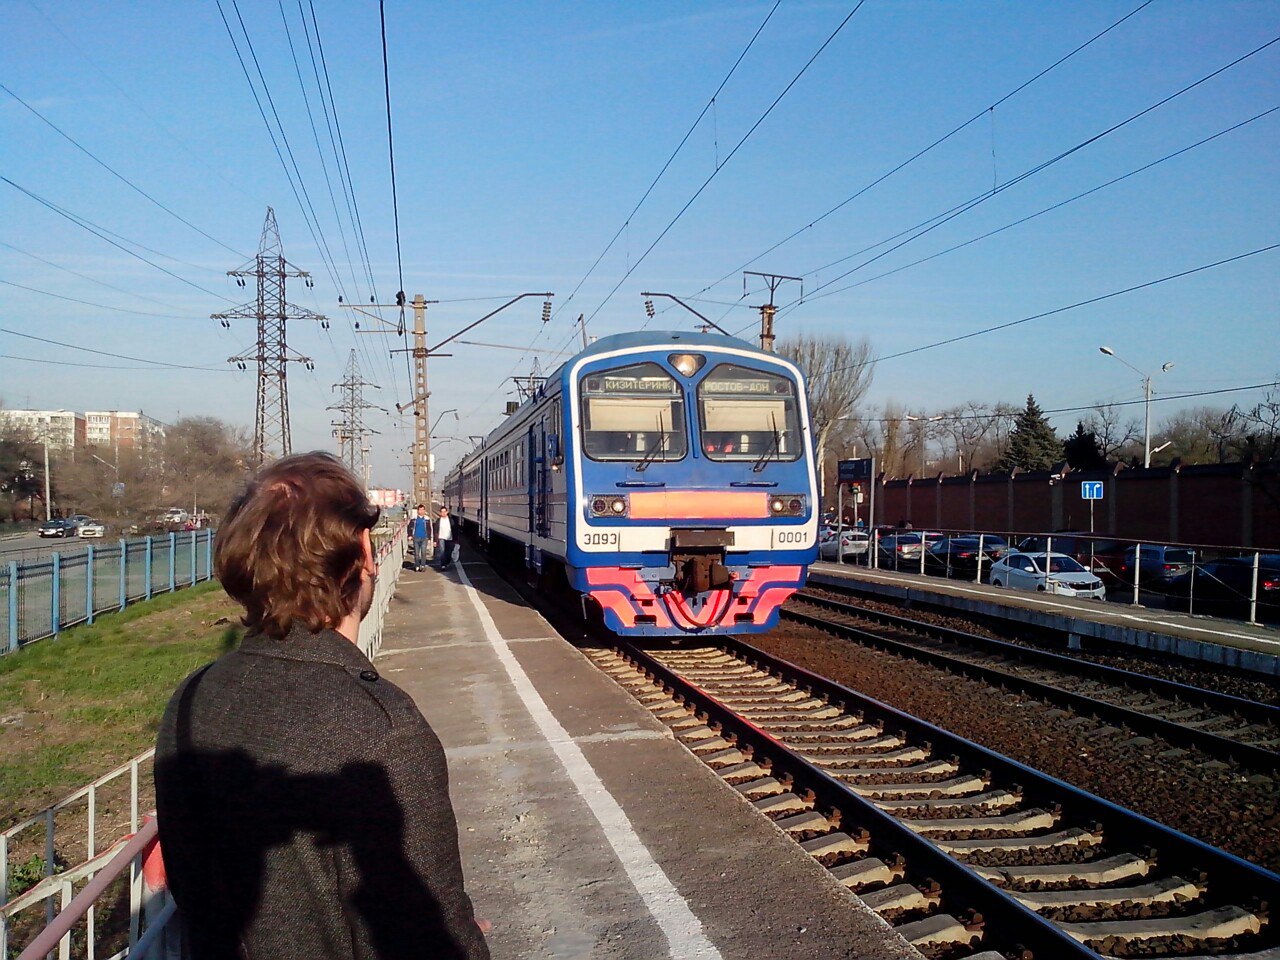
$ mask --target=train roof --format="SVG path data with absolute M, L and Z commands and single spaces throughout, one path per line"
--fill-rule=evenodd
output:
M 759 351 L 756 345 L 742 339 L 721 334 L 684 331 L 646 331 L 614 334 L 600 339 L 577 355 L 583 357 L 635 347 L 654 347 L 670 343 L 696 348 L 709 347 L 726 347 Z

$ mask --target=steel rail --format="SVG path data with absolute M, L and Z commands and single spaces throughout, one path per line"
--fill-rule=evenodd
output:
M 845 608 L 856 615 L 917 631 L 931 633 L 939 638 L 973 646 L 977 646 L 1032 662 L 1051 666 L 1068 667 L 1075 672 L 1094 675 L 1098 678 L 1133 686 L 1141 685 L 1154 692 L 1178 699 L 1196 699 L 1216 709 L 1235 713 L 1252 720 L 1280 725 L 1280 707 L 1141 673 L 970 633 L 954 628 L 930 624 L 907 617 L 863 608 L 837 600 L 813 595 L 806 590 L 795 595 L 797 599 L 833 607 Z
M 617 641 L 625 657 L 705 718 L 732 736 L 739 745 L 748 745 L 757 761 L 768 758 L 772 777 L 789 776 L 802 789 L 810 789 L 820 807 L 841 811 L 844 827 L 855 825 L 866 830 L 873 848 L 882 858 L 901 853 L 905 857 L 907 874 L 914 882 L 938 881 L 953 912 L 966 908 L 978 911 L 984 922 L 984 949 L 1032 950 L 1036 956 L 1096 960 L 1097 954 L 1025 905 L 980 877 L 975 871 L 952 857 L 825 771 L 800 756 L 780 740 L 634 645 Z M 766 654 L 733 638 L 715 637 L 714 642 L 736 648 L 742 656 L 769 664 L 765 669 L 801 678 L 802 685 L 826 684 L 835 700 L 860 701 L 859 695 Z
M 1218 900 L 1225 895 L 1239 903 L 1262 901 L 1280 904 L 1280 875 L 1182 833 L 902 711 L 758 649 L 737 638 L 727 638 L 723 645 L 736 655 L 755 661 L 759 667 L 788 674 L 817 694 L 906 732 L 909 736 L 952 752 L 963 761 L 1023 788 L 1023 795 L 1032 805 L 1060 805 L 1064 816 L 1081 823 L 1097 823 L 1111 836 L 1123 837 L 1127 846 L 1157 849 L 1163 871 L 1210 871 Z
M 784 611 L 784 615 L 793 620 L 855 640 L 1028 694 L 1068 706 L 1077 711 L 1161 737 L 1172 742 L 1193 745 L 1217 758 L 1228 757 L 1254 770 L 1273 772 L 1280 768 L 1280 754 L 1266 747 L 1246 743 L 1117 704 L 1101 700 L 1041 681 L 1035 680 L 883 636 L 848 625 L 827 620 L 793 609 Z

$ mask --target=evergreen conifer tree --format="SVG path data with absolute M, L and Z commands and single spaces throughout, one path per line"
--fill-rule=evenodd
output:
M 1084 422 L 1078 422 L 1075 433 L 1064 441 L 1063 446 L 1064 457 L 1074 470 L 1085 471 L 1101 470 L 1106 468 L 1106 459 L 1094 431 L 1086 430 Z
M 1057 462 L 1062 459 L 1063 449 L 1055 430 L 1048 422 L 1033 396 L 1029 394 L 1025 409 L 1017 415 L 1014 427 L 1010 434 L 1008 450 L 998 465 L 1003 469 L 1020 468 L 1027 471 L 1048 470 Z

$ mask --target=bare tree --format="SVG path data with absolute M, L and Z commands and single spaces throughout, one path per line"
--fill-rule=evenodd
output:
M 816 457 L 820 466 L 820 494 L 825 495 L 825 463 L 828 445 L 836 428 L 851 418 L 871 385 L 875 362 L 870 340 L 864 336 L 854 340 L 843 335 L 801 334 L 779 343 L 778 352 L 793 362 L 805 373 L 808 383 L 808 394 Z
M 1094 413 L 1084 420 L 1086 429 L 1094 433 L 1104 456 L 1110 461 L 1122 459 L 1125 455 L 1127 448 L 1133 448 L 1142 437 L 1142 426 L 1136 418 L 1125 420 L 1122 412 L 1115 404 L 1099 404 L 1094 407 Z
M 1272 460 L 1280 456 L 1280 387 L 1273 386 L 1260 403 L 1247 410 L 1242 410 L 1237 404 L 1232 410 L 1240 429 L 1241 459 Z

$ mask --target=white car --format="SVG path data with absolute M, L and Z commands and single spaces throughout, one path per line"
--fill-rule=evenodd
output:
M 1057 553 L 1020 553 L 1014 552 L 996 561 L 990 567 L 990 581 L 993 586 L 1050 593 L 1056 595 L 1105 600 L 1106 592 L 1102 581 L 1069 555 Z
M 870 539 L 867 533 L 853 529 L 845 529 L 841 537 L 841 546 L 840 553 L 845 560 L 864 557 L 869 553 Z M 836 543 L 837 537 L 837 530 L 833 528 L 823 532 L 819 541 L 820 560 L 836 561 L 837 553 Z
M 81 538 L 105 538 L 106 528 L 101 521 L 94 519 L 87 519 L 80 524 L 79 529 L 79 534 Z

